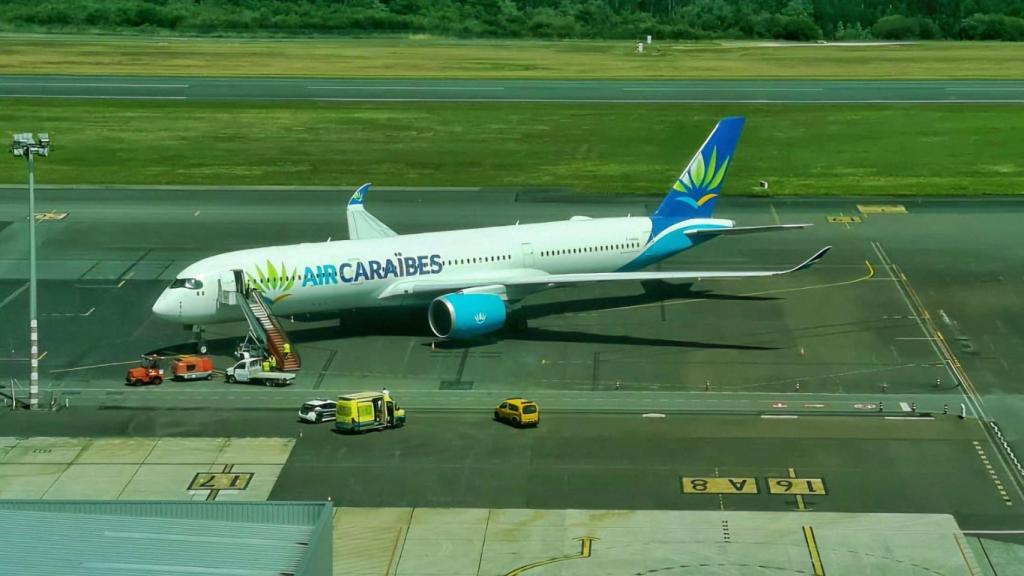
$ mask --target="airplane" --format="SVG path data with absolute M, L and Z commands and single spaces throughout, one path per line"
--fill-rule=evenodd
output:
M 151 307 L 157 317 L 193 328 L 201 345 L 203 325 L 244 320 L 240 307 L 224 295 L 239 291 L 239 281 L 258 290 L 265 304 L 276 317 L 310 318 L 387 305 L 418 305 L 426 309 L 426 321 L 435 337 L 455 340 L 472 339 L 501 330 L 512 317 L 513 308 L 531 294 L 551 288 L 595 282 L 745 278 L 777 276 L 805 270 L 824 257 L 830 247 L 822 248 L 801 264 L 785 270 L 737 271 L 641 271 L 657 262 L 718 237 L 804 228 L 811 224 L 787 224 L 741 227 L 731 220 L 711 217 L 746 121 L 742 116 L 721 119 L 652 215 L 603 218 L 576 216 L 564 221 L 399 235 L 363 207 L 371 184 L 359 186 L 347 204 L 348 240 L 255 248 L 211 256 L 185 267 Z

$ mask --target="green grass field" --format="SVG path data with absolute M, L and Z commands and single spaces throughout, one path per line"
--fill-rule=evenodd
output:
M 296 40 L 36 35 L 0 35 L 0 74 L 279 76 L 501 78 L 663 78 L 802 78 L 829 79 L 1024 78 L 1024 45 L 1016 43 L 929 42 L 906 45 L 875 46 L 803 45 L 747 41 L 743 42 L 656 43 L 646 55 L 635 54 L 630 41 L 526 41 L 494 40 L 462 41 L 421 38 L 321 39 Z
M 743 113 L 750 119 L 727 184 L 727 194 L 755 193 L 757 180 L 768 180 L 774 194 L 832 195 L 841 194 L 1024 194 L 1024 117 L 1017 106 L 808 105 L 778 106 L 700 105 L 595 105 L 482 103 L 473 106 L 445 103 L 395 104 L 123 102 L 67 101 L 5 101 L 0 111 L 0 132 L 49 131 L 56 142 L 53 155 L 39 164 L 38 182 L 59 184 L 352 185 L 367 181 L 389 186 L 510 186 L 565 187 L 580 191 L 612 193 L 660 193 L 668 187 L 720 116 Z M 0 163 L 0 183 L 23 183 L 25 167 L 10 160 Z

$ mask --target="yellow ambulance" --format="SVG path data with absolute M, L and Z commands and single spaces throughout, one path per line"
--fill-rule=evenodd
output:
M 384 392 L 362 392 L 338 396 L 337 400 L 335 429 L 342 432 L 359 432 L 371 430 L 402 427 L 406 419 L 405 410 L 398 406 L 386 391 Z

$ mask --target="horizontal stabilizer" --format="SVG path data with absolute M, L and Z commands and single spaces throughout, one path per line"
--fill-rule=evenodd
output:
M 814 224 L 783 224 L 779 225 L 755 226 L 708 229 L 695 229 L 685 231 L 685 235 L 693 237 L 712 237 L 726 235 L 738 235 L 765 232 L 782 231 L 787 230 L 800 229 L 812 226 Z

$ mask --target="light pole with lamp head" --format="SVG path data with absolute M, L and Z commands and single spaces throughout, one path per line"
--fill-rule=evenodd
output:
M 34 171 L 34 156 L 48 156 L 50 145 L 50 139 L 47 133 L 39 133 L 38 142 L 32 133 L 21 133 L 14 135 L 10 150 L 15 157 L 25 157 L 28 163 L 29 179 L 29 246 L 30 322 L 30 361 L 31 365 L 30 380 L 29 409 L 33 410 L 38 409 L 39 383 L 38 375 L 38 341 L 36 251 L 35 230 Z

